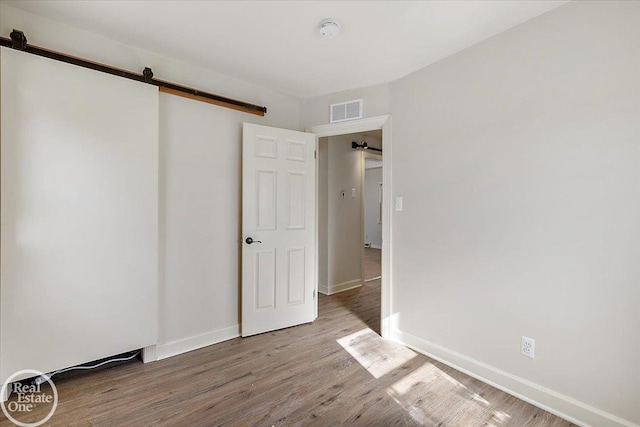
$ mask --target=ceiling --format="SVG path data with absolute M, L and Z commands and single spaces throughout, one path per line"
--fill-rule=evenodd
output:
M 135 46 L 212 70 L 301 99 L 344 90 L 390 82 L 568 2 L 539 0 L 519 1 L 190 1 L 103 1 L 33 0 L 29 1 L 5 1 L 8 5 Z M 317 30 L 320 21 L 328 17 L 334 18 L 340 23 L 341 35 L 334 39 L 322 39 Z

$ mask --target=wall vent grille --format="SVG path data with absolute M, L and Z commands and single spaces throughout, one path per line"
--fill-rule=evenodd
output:
M 363 99 L 359 99 L 330 105 L 330 123 L 333 123 L 346 121 L 360 119 L 363 117 Z

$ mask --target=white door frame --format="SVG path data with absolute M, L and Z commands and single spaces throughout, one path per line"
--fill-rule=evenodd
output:
M 361 180 L 361 184 L 360 193 L 362 196 L 361 210 L 362 238 L 363 242 L 365 242 L 366 231 L 365 228 L 365 215 L 366 217 L 365 208 L 365 191 L 366 169 L 366 160 L 369 159 L 380 161 L 383 159 L 382 153 L 377 152 L 370 150 L 362 150 L 362 155 L 363 159 L 362 163 Z M 363 246 L 362 257 L 363 263 L 362 273 L 363 281 L 365 280 L 364 261 L 365 257 L 364 244 Z M 382 221 L 382 200 L 379 199 L 380 221 Z
M 384 188 L 383 195 L 382 222 L 382 267 L 381 294 L 381 337 L 391 339 L 391 310 L 392 260 L 391 245 L 392 233 L 392 184 L 391 180 L 392 174 L 392 149 L 391 126 L 391 115 L 385 115 L 345 122 L 313 126 L 304 130 L 315 134 L 316 138 L 358 133 L 376 130 L 382 130 L 383 138 L 383 184 Z M 316 290 L 318 285 L 318 268 L 316 268 Z M 318 217 L 316 204 L 316 234 Z M 318 191 L 316 179 L 316 199 Z M 316 236 L 316 247 L 319 242 Z

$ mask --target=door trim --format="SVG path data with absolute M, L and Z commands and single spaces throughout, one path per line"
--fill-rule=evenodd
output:
M 392 148 L 391 115 L 385 115 L 344 122 L 314 126 L 308 127 L 305 131 L 316 135 L 316 146 L 318 138 L 377 130 L 382 130 L 383 138 L 383 179 L 385 190 L 383 194 L 382 219 L 382 270 L 381 293 L 381 336 L 387 339 L 391 337 L 392 271 L 392 182 Z M 316 235 L 316 290 L 318 286 L 317 246 L 318 239 Z M 317 232 L 318 207 L 316 203 L 316 234 Z M 318 190 L 316 181 L 316 199 Z

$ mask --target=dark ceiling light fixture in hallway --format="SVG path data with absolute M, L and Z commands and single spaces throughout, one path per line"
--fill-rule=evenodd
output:
M 377 151 L 381 153 L 382 153 L 382 149 L 377 148 L 373 147 L 369 147 L 366 141 L 364 141 L 360 144 L 359 145 L 356 141 L 352 141 L 352 149 L 358 150 L 357 149 L 361 148 L 364 150 L 368 150 Z

